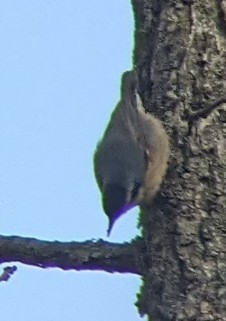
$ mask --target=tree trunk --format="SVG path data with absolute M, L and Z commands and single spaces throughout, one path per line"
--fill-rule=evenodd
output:
M 145 262 L 143 269 L 143 283 L 137 304 L 141 315 L 147 314 L 152 321 L 193 320 L 191 321 L 226 320 L 226 109 L 225 98 L 211 114 L 208 106 L 226 93 L 226 10 L 225 1 L 215 0 L 186 0 L 182 1 L 168 0 L 132 0 L 136 23 L 134 61 L 139 76 L 140 90 L 146 109 L 162 119 L 171 138 L 171 156 L 168 173 L 161 194 L 152 207 L 141 209 L 141 222 L 146 249 Z

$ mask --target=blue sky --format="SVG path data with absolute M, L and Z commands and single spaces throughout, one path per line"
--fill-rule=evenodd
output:
M 1 234 L 27 236 L 48 240 L 68 241 L 106 238 L 107 221 L 101 207 L 100 195 L 94 178 L 92 160 L 94 148 L 101 136 L 119 96 L 120 78 L 123 71 L 131 68 L 132 62 L 133 34 L 133 18 L 130 1 L 119 0 L 115 1 L 54 0 L 22 0 L 18 1 L 2 0 L 0 4 L 0 148 L 0 208 Z M 5 321 L 59 321 L 89 321 L 141 320 L 133 304 L 141 282 L 138 277 L 131 275 L 109 274 L 102 272 L 64 272 L 58 269 L 43 270 L 18 264 L 18 270 L 8 283 L 0 283 L 1 319 Z M 128 241 L 136 235 L 137 208 L 120 219 L 115 226 L 109 241 L 117 242 Z

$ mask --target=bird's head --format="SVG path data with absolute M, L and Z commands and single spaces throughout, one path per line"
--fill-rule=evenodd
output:
M 140 186 L 140 184 L 138 183 L 134 183 L 131 187 L 131 188 L 126 187 L 126 186 L 115 184 L 107 184 L 103 192 L 102 202 L 103 204 L 103 208 L 105 212 L 108 217 L 109 224 L 108 225 L 107 235 L 109 236 L 116 220 L 123 214 L 127 212 L 130 209 L 137 205 L 136 202 L 136 198 L 138 194 Z

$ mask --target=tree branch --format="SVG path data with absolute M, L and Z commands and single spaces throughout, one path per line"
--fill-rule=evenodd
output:
M 2 274 L 0 276 L 0 282 L 4 281 L 8 281 L 10 278 L 14 273 L 17 269 L 17 267 L 15 266 L 6 266 L 8 267 L 4 267 Z
M 223 96 L 211 103 L 207 106 L 202 109 L 192 113 L 189 115 L 189 119 L 192 121 L 199 120 L 197 119 L 203 118 L 207 118 L 213 110 L 217 108 L 220 105 L 224 103 L 226 103 L 226 95 Z
M 45 241 L 32 238 L 28 238 L 16 236 L 0 236 L 0 263 L 7 262 L 20 262 L 29 265 L 36 266 L 42 268 L 58 267 L 64 270 L 100 270 L 113 273 L 114 272 L 141 274 L 141 259 L 143 251 L 142 246 L 143 242 L 139 240 L 135 240 L 130 243 L 119 244 L 111 243 L 101 240 L 96 241 L 74 242 Z

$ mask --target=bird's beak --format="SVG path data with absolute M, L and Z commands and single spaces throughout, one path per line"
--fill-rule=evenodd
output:
M 107 236 L 109 237 L 115 222 L 122 214 L 126 212 L 130 209 L 134 207 L 137 204 L 131 203 L 126 204 L 122 209 L 119 210 L 119 211 L 115 213 L 114 214 L 113 216 L 109 217 L 109 220 L 107 232 Z
M 109 222 L 107 232 L 107 237 L 109 237 L 113 227 L 115 220 L 109 219 Z

